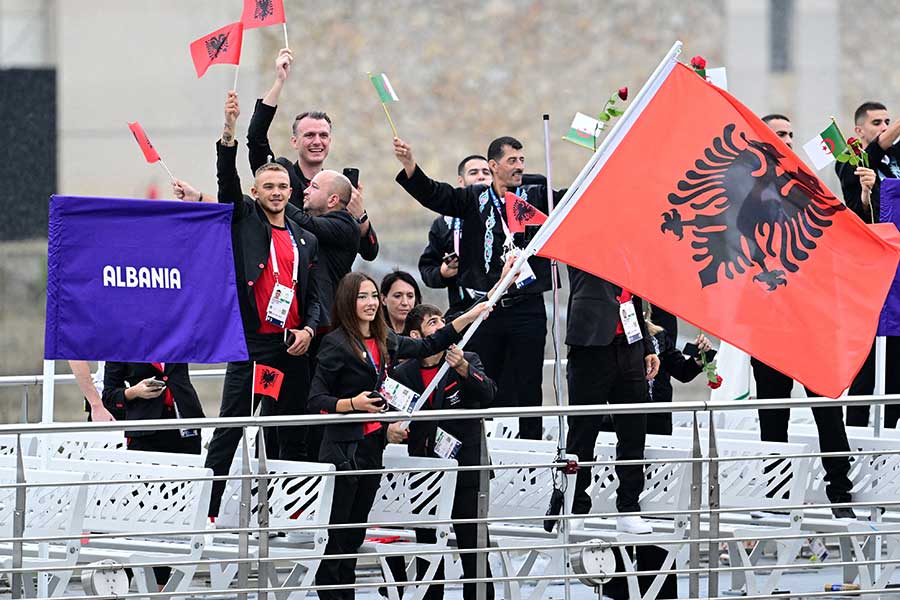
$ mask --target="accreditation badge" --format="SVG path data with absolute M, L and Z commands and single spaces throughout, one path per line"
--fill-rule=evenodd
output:
M 382 396 L 391 407 L 398 411 L 406 413 L 410 413 L 412 408 L 420 396 L 410 388 L 387 376 L 382 385 L 380 392 Z
M 452 435 L 440 428 L 437 428 L 435 438 L 434 449 L 434 453 L 440 457 L 446 459 L 455 459 L 462 445 L 460 441 Z
M 629 301 L 620 304 L 620 318 L 623 328 L 623 330 L 629 344 L 641 340 L 643 336 L 641 332 L 639 323 L 633 302 Z
M 276 282 L 273 289 L 267 308 L 266 315 L 266 321 L 280 327 L 284 327 L 295 293 L 293 289 Z

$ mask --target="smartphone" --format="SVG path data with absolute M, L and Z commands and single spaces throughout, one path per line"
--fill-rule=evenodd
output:
M 166 386 L 166 383 L 164 381 L 154 378 L 149 381 L 149 385 L 156 387 L 161 388 Z
M 359 188 L 359 168 L 343 168 L 343 175 L 347 177 L 354 188 Z
M 683 354 L 692 358 L 699 359 L 700 355 L 699 347 L 692 342 L 688 342 L 685 346 L 683 350 Z M 706 357 L 708 361 L 713 360 L 716 354 L 716 350 L 711 349 L 706 352 Z
M 442 258 L 442 262 L 448 264 L 454 260 L 458 260 L 458 256 L 456 252 L 451 252 L 447 254 Z
M 284 342 L 285 346 L 290 347 L 295 343 L 296 339 L 296 335 L 290 329 L 285 329 L 284 334 Z
M 379 408 L 384 409 L 386 408 L 386 402 L 383 397 L 378 391 L 373 391 L 368 394 L 368 398 L 377 398 L 381 399 L 379 402 L 372 403 Z

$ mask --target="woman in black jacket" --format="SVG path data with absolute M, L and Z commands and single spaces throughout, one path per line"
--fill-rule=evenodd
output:
M 702 372 L 701 360 L 686 356 L 676 348 L 676 339 L 665 329 L 653 323 L 648 314 L 646 322 L 653 346 L 660 359 L 660 368 L 655 378 L 649 381 L 649 391 L 652 402 L 672 402 L 673 394 L 673 388 L 671 382 L 672 377 L 683 383 L 687 383 L 691 381 Z M 672 413 L 652 413 L 647 415 L 647 434 L 671 435 L 673 431 Z M 712 349 L 709 341 L 701 332 L 693 342 L 700 350 L 706 352 Z
M 339 281 L 332 307 L 332 325 L 336 328 L 322 339 L 308 405 L 310 411 L 323 414 L 360 412 L 379 413 L 384 409 L 384 400 L 374 392 L 380 388 L 390 367 L 399 359 L 427 357 L 441 352 L 459 339 L 459 333 L 485 310 L 485 305 L 477 305 L 431 336 L 418 340 L 398 335 L 389 329 L 379 308 L 380 298 L 375 280 L 361 273 L 351 272 Z M 319 459 L 334 464 L 338 470 L 381 469 L 385 441 L 401 441 L 405 433 L 395 424 L 387 428 L 381 421 L 329 425 L 325 427 Z M 345 475 L 336 478 L 330 523 L 365 523 L 380 483 L 380 475 Z M 356 558 L 322 561 L 316 576 L 316 585 L 352 585 L 355 581 Z M 364 539 L 365 527 L 330 530 L 326 554 L 352 554 L 357 552 Z M 354 598 L 354 589 L 318 591 L 319 597 L 325 599 Z

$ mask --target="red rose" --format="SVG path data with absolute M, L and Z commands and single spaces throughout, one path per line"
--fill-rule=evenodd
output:
M 722 386 L 723 380 L 721 376 L 717 374 L 716 376 L 716 380 L 715 382 L 711 381 L 708 381 L 708 387 L 712 389 L 717 389 Z
M 618 90 L 618 94 L 619 98 L 623 101 L 627 100 L 628 96 L 628 89 L 627 87 L 623 87 Z
M 851 146 L 855 144 L 859 141 L 858 139 L 854 137 L 850 137 L 847 141 L 848 145 L 852 145 Z
M 705 59 L 702 56 L 698 55 L 691 58 L 690 65 L 695 69 L 705 69 L 707 64 Z

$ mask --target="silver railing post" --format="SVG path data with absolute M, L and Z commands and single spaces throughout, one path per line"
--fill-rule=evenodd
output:
M 266 560 L 269 556 L 269 530 L 268 475 L 267 460 L 264 436 L 264 429 L 261 425 L 258 429 L 257 440 L 258 468 L 257 474 L 258 496 L 258 512 L 257 512 L 259 532 L 258 557 L 258 600 L 267 600 L 267 593 L 259 588 L 274 587 L 278 584 L 274 576 L 274 571 Z
M 28 386 L 24 384 L 23 389 L 23 394 L 21 408 L 21 415 L 20 422 L 24 423 L 28 423 L 28 415 L 29 409 L 28 405 L 29 403 Z
M 700 547 L 697 541 L 700 537 L 700 516 L 699 512 L 702 498 L 702 463 L 697 459 L 701 458 L 701 451 L 698 418 L 696 409 L 693 413 L 693 427 L 692 458 L 696 459 L 692 462 L 691 475 L 690 502 L 690 532 L 689 565 L 692 571 L 689 575 L 689 596 L 693 598 L 700 598 L 700 579 L 698 570 L 700 566 Z
M 709 534 L 709 539 L 715 539 L 719 537 L 720 529 L 720 514 L 716 511 L 720 506 L 719 469 L 716 435 L 713 411 L 709 410 L 708 455 L 709 460 L 708 475 Z M 708 581 L 708 597 L 714 597 L 719 595 L 719 572 L 710 570 Z M 718 568 L 719 564 L 718 542 L 708 542 L 708 563 L 711 568 Z
M 477 506 L 477 518 L 482 519 L 488 518 L 490 473 L 488 469 L 482 469 L 479 473 L 479 480 Z M 488 552 L 479 552 L 476 556 L 476 576 L 480 579 L 486 579 L 488 559 Z M 477 548 L 481 550 L 488 547 L 488 525 L 484 522 L 479 522 L 477 526 Z M 480 463 L 483 468 L 489 464 L 486 437 L 484 431 L 484 420 L 481 419 L 481 441 Z M 476 585 L 476 600 L 487 600 L 486 582 L 480 581 Z
M 20 485 L 15 490 L 15 505 L 13 523 L 13 536 L 18 539 L 13 542 L 12 563 L 12 569 L 21 569 L 23 565 L 23 540 L 25 528 L 26 494 L 28 489 L 24 486 L 26 482 L 21 441 L 21 435 L 16 435 L 16 483 Z M 11 579 L 11 594 L 13 599 L 23 598 L 23 578 L 21 572 L 13 571 Z
M 240 562 L 238 569 L 238 587 L 245 590 L 248 586 L 250 565 L 246 560 L 249 556 L 249 534 L 248 530 L 250 521 L 251 487 L 251 482 L 249 478 L 251 474 L 249 459 L 248 441 L 246 426 L 242 426 L 242 453 L 241 457 L 242 465 L 241 471 L 242 475 L 240 490 L 241 494 L 239 521 L 240 532 L 238 545 Z M 247 592 L 238 593 L 239 600 L 247 600 Z

